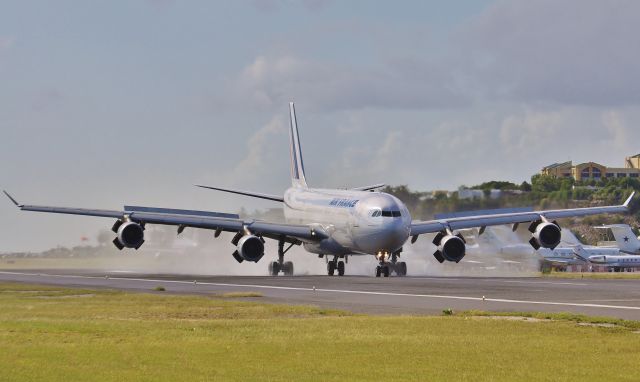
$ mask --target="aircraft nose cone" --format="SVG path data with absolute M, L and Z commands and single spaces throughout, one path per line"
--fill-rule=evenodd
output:
M 404 243 L 407 239 L 409 235 L 409 231 L 407 225 L 400 219 L 395 220 L 395 219 L 384 225 L 385 249 L 392 250 L 399 249 Z

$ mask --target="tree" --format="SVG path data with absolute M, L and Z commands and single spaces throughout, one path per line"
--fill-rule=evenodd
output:
M 519 187 L 521 191 L 528 192 L 532 191 L 532 185 L 525 181 L 523 181 Z

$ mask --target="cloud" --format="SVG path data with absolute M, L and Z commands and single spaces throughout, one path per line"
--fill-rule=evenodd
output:
M 14 42 L 14 38 L 7 36 L 0 36 L 0 52 L 10 49 L 13 46 Z
M 212 184 L 228 186 L 254 187 L 259 186 L 265 190 L 265 184 L 269 185 L 270 181 L 273 177 L 274 169 L 273 171 L 274 164 L 281 162 L 276 159 L 280 154 L 276 151 L 281 147 L 280 143 L 287 142 L 286 135 L 285 115 L 277 115 L 268 122 L 249 137 L 246 142 L 246 152 L 243 158 L 227 171 L 219 169 L 221 172 L 208 176 L 206 180 Z M 237 141 L 234 145 L 239 145 Z
M 500 0 L 491 6 L 469 23 L 463 27 L 456 41 L 459 45 L 460 58 L 465 64 L 461 66 L 466 77 L 478 87 L 485 96 L 525 102 L 551 102 L 560 104 L 609 106 L 614 105 L 636 104 L 640 99 L 640 52 L 637 48 L 637 37 L 640 33 L 640 24 L 637 16 L 640 12 L 640 2 L 629 0 L 617 0 L 606 2 L 595 0 L 587 0 L 576 3 L 551 0 L 527 1 Z
M 246 66 L 230 85 L 230 92 L 239 100 L 250 100 L 255 106 L 267 108 L 283 104 L 292 99 L 304 99 L 307 104 L 322 110 L 344 110 L 366 108 L 399 109 L 428 109 L 458 107 L 467 104 L 468 100 L 456 88 L 454 79 L 443 69 L 415 59 L 397 59 L 378 68 L 372 67 L 352 67 L 342 64 L 305 59 L 292 55 L 258 56 L 253 62 Z
M 256 9 L 261 12 L 273 12 L 278 11 L 283 8 L 295 5 L 302 5 L 306 9 L 310 11 L 319 11 L 324 9 L 333 1 L 329 0 L 260 0 L 252 0 L 251 5 Z

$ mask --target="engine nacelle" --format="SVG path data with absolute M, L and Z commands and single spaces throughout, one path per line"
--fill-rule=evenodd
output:
M 557 223 L 553 222 L 542 222 L 537 224 L 533 223 L 530 229 L 532 233 L 532 238 L 529 243 L 537 250 L 541 247 L 545 248 L 554 249 L 558 246 L 561 240 L 561 229 Z
M 434 254 L 434 256 L 441 264 L 444 260 L 459 263 L 466 254 L 466 244 L 464 238 L 459 234 L 455 235 L 440 233 L 435 238 L 433 242 L 437 246 L 437 250 Z
M 262 239 L 256 236 L 250 235 L 246 235 L 239 239 L 237 246 L 237 253 L 241 259 L 257 263 L 264 255 L 264 243 Z
M 138 249 L 144 242 L 144 228 L 140 224 L 133 222 L 123 222 L 117 229 L 117 236 L 113 243 L 120 249 L 125 248 L 131 248 Z

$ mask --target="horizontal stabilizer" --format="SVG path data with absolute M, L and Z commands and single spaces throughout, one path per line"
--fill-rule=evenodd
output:
M 257 198 L 269 200 L 279 202 L 284 202 L 284 198 L 280 196 L 266 194 L 262 193 L 258 193 L 240 190 L 216 187 L 201 185 L 196 185 L 197 187 L 214 190 L 242 195 Z
M 372 191 L 378 189 L 383 188 L 387 186 L 386 184 L 376 184 L 374 185 L 359 187 L 352 188 L 352 190 L 359 191 Z

